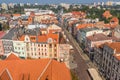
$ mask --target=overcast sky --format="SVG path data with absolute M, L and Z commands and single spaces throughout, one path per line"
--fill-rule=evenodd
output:
M 88 3 L 99 2 L 103 2 L 101 1 L 105 2 L 109 0 L 0 0 L 0 3 L 4 3 L 2 2 L 8 3 L 12 3 L 10 2 L 15 3 L 28 3 L 26 2 L 32 3 L 36 3 L 45 4 L 54 3 L 52 4 L 56 3 L 58 4 L 59 3 Z M 114 1 L 115 1 L 116 0 L 114 0 Z M 119 1 L 120 0 L 118 0 L 118 1 Z

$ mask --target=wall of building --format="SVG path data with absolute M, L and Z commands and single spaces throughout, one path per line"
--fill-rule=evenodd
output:
M 5 55 L 11 52 L 12 51 L 14 51 L 13 45 L 13 41 L 12 40 L 8 40 L 2 39 L 3 46 Z
M 2 42 L 2 40 L 0 40 L 0 55 L 4 55 L 4 50 Z
M 68 44 L 59 44 L 58 50 L 59 48 L 58 53 L 59 51 L 59 58 L 62 59 L 67 59 L 69 54 L 70 49 L 70 45 Z
M 26 44 L 22 41 L 13 41 L 14 52 L 17 53 L 18 53 L 19 56 L 22 57 L 26 58 L 27 57 L 26 52 Z
M 94 62 L 98 67 L 99 72 L 100 70 L 101 75 L 105 77 L 106 80 L 119 80 L 120 78 L 120 67 L 119 69 L 120 65 L 120 61 L 113 56 L 115 54 L 115 50 L 112 49 L 106 45 L 104 45 L 103 49 L 98 48 L 100 49 L 96 48 L 95 50 L 95 54 L 94 58 L 95 56 Z

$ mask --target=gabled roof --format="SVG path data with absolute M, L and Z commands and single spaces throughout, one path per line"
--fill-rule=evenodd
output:
M 45 34 L 36 36 L 29 35 L 30 41 L 33 42 L 47 42 L 48 39 L 51 38 L 56 41 L 57 44 L 59 41 L 59 34 L 47 33 L 49 34 Z M 24 41 L 25 39 L 25 35 L 22 35 L 19 39 L 20 41 Z
M 105 44 L 112 49 L 115 50 L 115 53 L 120 53 L 120 42 L 114 42 L 110 43 Z
M 4 60 L 20 60 L 20 58 L 19 58 L 14 54 L 16 53 L 10 53 L 6 59 Z
M 27 79 L 32 80 L 36 80 L 40 79 L 41 80 L 45 80 L 48 76 L 48 80 L 71 80 L 70 72 L 68 68 L 66 67 L 64 63 L 60 63 L 54 60 L 48 59 L 42 59 L 28 60 L 24 60 L 20 59 L 18 60 L 14 59 L 16 60 L 11 60 L 7 59 L 7 60 L 0 61 L 0 73 L 1 75 L 6 68 L 9 72 L 6 73 L 5 71 L 4 79 L 6 77 L 10 78 L 8 77 L 10 77 L 14 80 L 29 80 Z M 2 76 L 0 75 L 0 77 L 4 77 Z M 9 73 L 9 75 L 6 74 Z M 15 58 L 15 55 L 14 56 Z
M 3 71 L 0 75 L 0 80 L 11 80 L 12 79 L 10 73 L 9 75 L 9 71 L 6 69 L 4 70 Z
M 92 23 L 88 23 L 86 24 L 79 24 L 77 27 L 77 29 L 83 29 L 81 28 L 91 27 L 92 28 L 96 26 Z
M 106 11 L 103 13 L 103 17 L 107 18 L 112 17 L 112 14 L 111 16 L 110 11 Z

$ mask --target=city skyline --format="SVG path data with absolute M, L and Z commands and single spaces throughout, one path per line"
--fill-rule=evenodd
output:
M 26 0 L 28 1 L 24 0 L 20 0 L 22 1 L 16 0 L 0 0 L 0 3 L 33 3 L 46 4 L 55 4 L 64 3 L 68 3 L 72 4 L 73 3 L 77 4 L 82 3 L 87 3 L 100 2 L 105 2 L 110 0 L 73 0 L 75 1 L 69 0 L 43 0 L 45 1 L 37 0 Z M 115 0 L 117 1 L 119 0 Z

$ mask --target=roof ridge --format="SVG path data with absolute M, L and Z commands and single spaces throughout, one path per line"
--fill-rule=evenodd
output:
M 38 76 L 38 80 L 40 80 L 40 79 L 45 72 L 52 61 L 52 59 L 50 59 L 50 60 L 46 66 L 43 70 L 39 77 Z
M 7 72 L 10 78 L 10 80 L 14 80 L 13 79 L 8 69 L 6 68 L 0 73 L 0 77 L 4 72 L 4 71 L 8 71 Z

